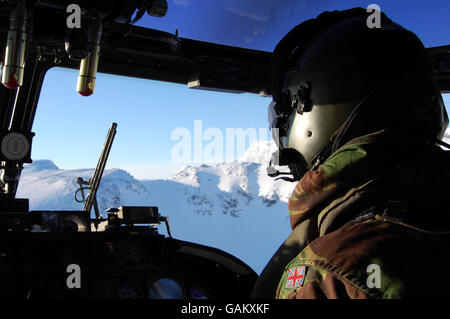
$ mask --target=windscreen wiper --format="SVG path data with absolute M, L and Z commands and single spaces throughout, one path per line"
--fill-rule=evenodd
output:
M 74 197 L 77 202 L 84 202 L 83 211 L 91 212 L 93 206 L 94 206 L 95 218 L 95 226 L 97 230 L 98 224 L 101 218 L 99 211 L 97 202 L 96 195 L 106 164 L 111 148 L 116 133 L 117 123 L 113 122 L 110 127 L 108 132 L 104 146 L 94 173 L 93 177 L 86 181 L 81 177 L 78 177 L 76 182 L 81 186 L 75 193 Z M 78 200 L 76 196 L 79 190 L 82 195 L 82 201 Z M 90 189 L 86 197 L 84 195 L 84 189 Z M 87 187 L 82 186 L 87 184 Z

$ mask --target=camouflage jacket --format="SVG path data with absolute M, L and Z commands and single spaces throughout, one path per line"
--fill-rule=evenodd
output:
M 303 240 L 309 244 L 285 267 L 276 293 L 278 298 L 450 298 L 450 266 L 450 153 L 435 146 L 422 143 L 398 143 L 398 135 L 382 131 L 352 140 L 335 153 L 316 170 L 309 171 L 298 183 L 289 202 L 292 229 L 306 223 L 313 228 L 304 233 L 313 238 Z

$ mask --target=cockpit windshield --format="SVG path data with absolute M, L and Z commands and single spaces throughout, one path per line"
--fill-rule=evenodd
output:
M 441 35 L 450 32 L 450 20 L 447 15 L 450 10 L 450 2 L 445 0 L 423 1 L 399 1 L 379 0 L 372 2 L 357 0 L 225 0 L 212 1 L 207 0 L 169 0 L 167 15 L 161 19 L 145 15 L 136 25 L 175 33 L 177 29 L 180 37 L 259 50 L 272 51 L 279 40 L 295 26 L 301 22 L 315 17 L 325 11 L 342 10 L 357 7 L 367 8 L 371 4 L 375 4 L 391 18 L 418 35 L 422 40 L 426 47 L 433 46 L 447 45 L 447 39 Z

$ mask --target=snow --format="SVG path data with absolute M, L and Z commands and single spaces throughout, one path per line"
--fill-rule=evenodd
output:
M 253 143 L 239 160 L 245 162 L 259 163 L 260 164 L 266 165 L 269 163 L 272 153 L 277 150 L 276 144 L 272 141 L 260 141 Z
M 174 172 L 170 179 L 138 180 L 126 171 L 119 169 L 111 169 L 105 170 L 97 195 L 100 211 L 104 212 L 107 208 L 130 205 L 143 206 L 158 206 L 162 216 L 169 216 L 172 235 L 179 239 L 219 248 L 241 259 L 259 273 L 279 246 L 290 233 L 287 204 L 295 184 L 271 178 L 265 173 L 271 155 L 276 149 L 276 144 L 268 141 L 258 141 L 250 146 L 246 153 L 237 161 L 212 165 L 184 166 Z M 74 182 L 80 176 L 87 180 L 93 175 L 94 169 L 63 170 L 49 160 L 37 160 L 24 168 L 19 185 L 17 197 L 30 198 L 30 210 L 82 210 L 82 204 L 75 201 L 73 194 L 79 186 Z M 443 140 L 450 144 L 450 129 L 448 129 Z M 162 224 L 159 228 L 161 233 L 166 234 L 166 229 Z
M 104 212 L 107 208 L 131 205 L 142 206 L 158 206 L 162 216 L 169 216 L 171 231 L 174 238 L 219 248 L 241 259 L 259 273 L 279 246 L 290 233 L 287 202 L 296 184 L 280 180 L 276 181 L 266 175 L 266 170 L 271 154 L 276 148 L 273 142 L 259 141 L 250 146 L 247 152 L 237 161 L 213 165 L 185 166 L 175 171 L 170 179 L 138 180 L 126 171 L 119 169 L 111 169 L 105 170 L 97 195 L 100 211 Z M 30 210 L 80 210 L 83 204 L 75 202 L 73 194 L 79 186 L 74 182 L 80 176 L 87 180 L 93 175 L 94 169 L 63 170 L 48 160 L 38 160 L 24 168 L 20 182 L 17 197 L 30 198 Z M 162 224 L 159 228 L 161 233 L 166 234 L 165 228 Z
M 447 128 L 444 134 L 443 141 L 447 143 L 450 143 L 450 128 Z

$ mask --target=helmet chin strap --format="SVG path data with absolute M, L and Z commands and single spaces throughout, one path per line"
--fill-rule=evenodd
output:
M 312 170 L 315 170 L 331 155 L 334 142 L 334 136 L 337 134 L 335 133 L 329 140 L 320 150 L 313 159 L 312 162 L 313 163 Z M 340 128 L 339 130 L 335 132 L 339 132 Z
M 362 98 L 360 100 L 352 111 L 347 119 L 343 124 L 332 137 L 330 140 L 332 143 L 332 148 L 331 150 L 333 153 L 342 146 L 342 141 L 353 123 L 354 120 L 360 112 L 362 108 L 362 106 L 366 103 L 370 96 L 372 96 L 376 91 L 377 90 L 373 90 L 372 92 L 366 95 Z

